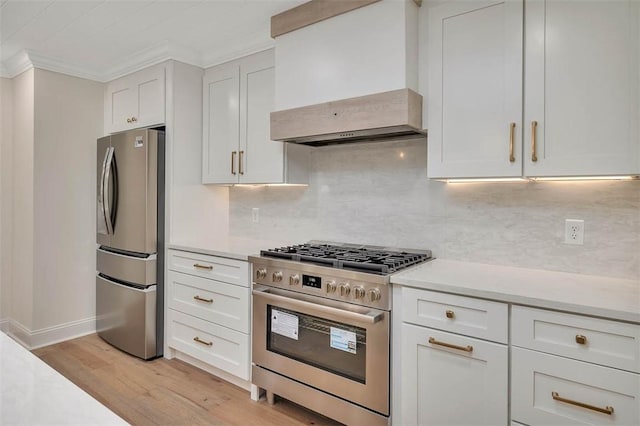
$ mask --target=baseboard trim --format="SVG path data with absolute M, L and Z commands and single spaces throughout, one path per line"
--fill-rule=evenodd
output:
M 8 326 L 5 331 L 9 334 L 27 349 L 32 350 L 91 334 L 96 332 L 96 317 L 91 317 L 84 319 L 70 322 L 33 331 L 30 330 L 17 321 L 10 319 L 8 321 Z

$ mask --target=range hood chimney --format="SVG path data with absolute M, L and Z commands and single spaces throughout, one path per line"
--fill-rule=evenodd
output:
M 390 139 L 423 137 L 427 133 L 422 127 L 422 96 L 416 93 L 418 82 L 418 8 L 414 0 L 357 0 L 345 1 L 313 0 L 272 17 L 272 35 L 275 39 L 276 84 L 275 111 L 271 113 L 271 139 L 315 146 L 330 144 Z
M 423 136 L 427 133 L 422 128 L 422 96 L 409 89 L 401 89 L 392 91 L 285 110 L 271 113 L 271 140 L 299 143 L 314 146 L 361 141 L 373 141 L 394 138 L 410 138 Z

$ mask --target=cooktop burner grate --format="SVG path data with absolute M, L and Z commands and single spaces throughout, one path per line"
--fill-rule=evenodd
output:
M 307 243 L 308 244 L 295 245 L 260 251 L 261 256 L 279 258 L 294 261 L 312 263 L 322 266 L 385 275 L 396 272 L 412 265 L 422 262 L 431 258 L 431 252 L 427 250 L 414 252 L 387 250 L 380 247 L 368 246 L 342 245 Z

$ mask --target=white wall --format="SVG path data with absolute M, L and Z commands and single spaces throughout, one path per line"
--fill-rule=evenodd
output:
M 400 247 L 432 249 L 435 257 L 494 264 L 518 266 L 625 278 L 640 279 L 640 181 L 502 183 L 447 184 L 426 179 L 426 146 L 425 142 L 403 141 L 322 147 L 313 149 L 309 187 L 235 187 L 230 190 L 230 231 L 233 236 L 273 240 L 306 241 L 311 239 L 330 240 Z M 565 218 L 585 219 L 584 246 L 563 244 Z M 260 208 L 260 223 L 252 223 L 250 210 L 254 207 Z
M 43 332 L 52 327 L 72 326 L 80 322 L 86 322 L 85 326 L 92 328 L 95 315 L 95 243 L 96 139 L 102 135 L 103 123 L 103 84 L 44 70 L 35 69 L 35 78 L 34 188 L 34 266 L 33 320 L 32 329 L 34 333 Z
M 11 278 L 12 240 L 12 193 L 11 189 L 12 181 L 12 145 L 13 113 L 13 82 L 5 78 L 0 78 L 0 329 L 4 329 L 8 316 Z
M 33 244 L 34 240 L 33 223 L 34 214 L 33 193 L 33 176 L 34 122 L 34 70 L 31 69 L 13 78 L 13 151 L 12 159 L 13 167 L 12 210 L 13 220 L 12 257 L 11 296 L 9 314 L 12 320 L 12 330 L 20 339 L 25 340 L 24 334 L 33 327 L 33 275 L 34 257 Z

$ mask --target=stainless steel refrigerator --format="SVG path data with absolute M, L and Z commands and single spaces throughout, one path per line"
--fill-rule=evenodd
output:
M 164 207 L 164 130 L 140 129 L 99 138 L 97 144 L 97 237 L 96 312 L 96 326 L 98 335 L 114 346 L 139 358 L 148 359 L 163 355 L 163 329 L 164 287 L 163 283 Z

